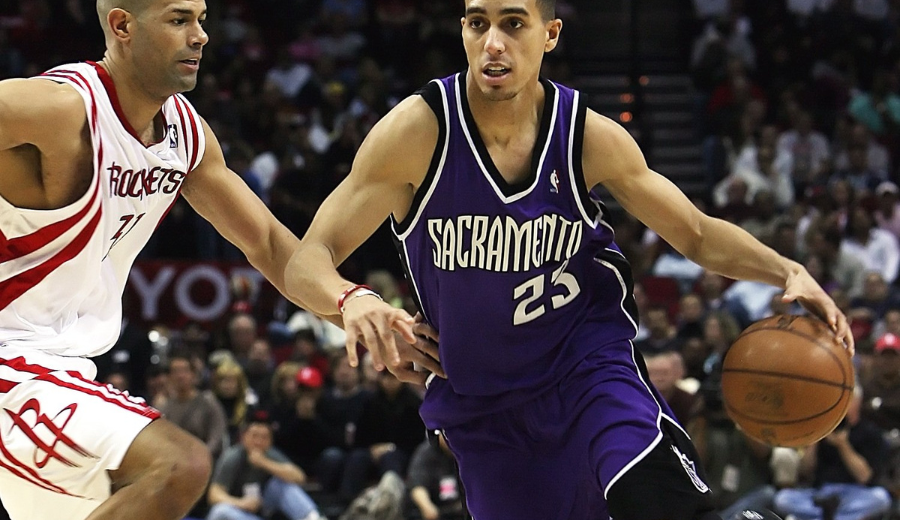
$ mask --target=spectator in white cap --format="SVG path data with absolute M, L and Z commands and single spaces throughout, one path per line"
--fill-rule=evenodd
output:
M 900 188 L 894 183 L 890 181 L 884 181 L 878 185 L 875 191 L 877 202 L 877 207 L 873 214 L 878 227 L 891 233 L 900 240 Z

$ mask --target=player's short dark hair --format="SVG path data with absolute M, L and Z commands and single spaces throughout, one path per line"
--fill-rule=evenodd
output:
M 552 20 L 556 18 L 556 0 L 536 0 L 541 13 L 542 17 L 544 21 L 548 21 Z
M 536 0 L 537 7 L 539 8 L 543 21 L 548 21 L 552 20 L 556 18 L 556 0 Z

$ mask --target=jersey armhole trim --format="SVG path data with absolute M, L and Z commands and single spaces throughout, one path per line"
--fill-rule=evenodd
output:
M 600 224 L 601 211 L 591 195 L 586 183 L 583 167 L 583 153 L 585 133 L 585 125 L 587 109 L 587 103 L 583 94 L 576 90 L 573 101 L 573 114 L 569 136 L 569 165 L 570 181 L 578 208 L 585 222 L 594 229 Z
M 391 215 L 391 223 L 394 233 L 400 240 L 404 240 L 415 227 L 435 188 L 438 183 L 446 161 L 449 145 L 449 108 L 446 90 L 441 80 L 433 80 L 415 93 L 422 97 L 435 114 L 439 127 L 439 135 L 429 168 L 423 182 L 416 192 L 409 210 L 406 216 L 401 222 L 397 222 Z

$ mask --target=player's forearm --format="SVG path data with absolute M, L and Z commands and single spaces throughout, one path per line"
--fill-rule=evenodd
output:
M 346 280 L 337 272 L 331 252 L 324 245 L 302 243 L 295 251 L 288 262 L 284 276 L 286 290 L 288 297 L 295 301 L 309 311 L 340 326 L 340 314 L 337 304 L 337 299 L 346 288 L 350 287 L 354 284 Z
M 742 229 L 735 225 L 719 219 L 711 218 L 704 218 L 701 223 L 700 241 L 695 249 L 687 254 L 688 258 L 707 269 L 730 278 L 759 281 L 778 287 L 784 288 L 789 277 L 801 271 L 803 267 L 798 263 L 783 257 Z

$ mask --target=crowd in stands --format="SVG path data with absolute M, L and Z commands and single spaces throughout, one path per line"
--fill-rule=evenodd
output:
M 693 76 L 696 95 L 696 130 L 709 191 L 694 201 L 709 213 L 734 222 L 782 254 L 803 263 L 853 321 L 859 380 L 847 419 L 836 432 L 804 452 L 765 446 L 742 435 L 723 411 L 719 382 L 722 357 L 742 329 L 753 321 L 775 313 L 800 313 L 802 308 L 782 303 L 779 289 L 752 282 L 732 282 L 691 263 L 632 217 L 616 215 L 617 240 L 635 270 L 634 295 L 642 316 L 636 346 L 646 358 L 650 377 L 696 442 L 718 506 L 728 520 L 747 507 L 769 507 L 800 520 L 851 520 L 888 517 L 900 492 L 900 35 L 900 0 L 693 0 L 695 41 L 684 66 Z M 147 399 L 170 419 L 205 442 L 218 461 L 207 496 L 192 515 L 211 519 L 320 518 L 462 519 L 461 493 L 453 458 L 439 438 L 428 441 L 417 411 L 422 392 L 374 370 L 370 362 L 350 368 L 340 331 L 290 307 L 278 316 L 261 316 L 250 306 L 237 304 L 225 324 L 189 323 L 174 331 L 126 322 L 119 345 L 97 361 L 103 380 Z M 343 179 L 366 132 L 398 101 L 429 80 L 464 68 L 456 3 L 425 0 L 208 0 L 210 43 L 205 49 L 199 86 L 189 97 L 220 138 L 228 163 L 292 231 L 302 236 L 320 202 Z M 20 0 L 0 5 L 0 78 L 34 75 L 59 63 L 102 57 L 103 40 L 92 0 Z M 242 255 L 179 201 L 141 258 L 240 260 Z M 342 266 L 345 274 L 377 288 L 386 300 L 414 311 L 384 228 Z M 569 13 L 579 2 L 559 3 Z

